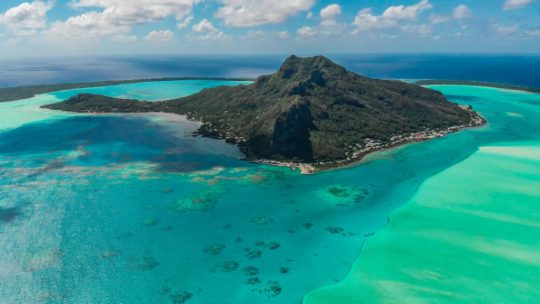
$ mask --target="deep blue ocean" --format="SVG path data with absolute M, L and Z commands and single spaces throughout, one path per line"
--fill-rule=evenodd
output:
M 164 77 L 253 77 L 274 72 L 288 55 L 248 55 L 244 56 L 135 56 L 47 58 L 33 58 L 21 60 L 0 59 L 0 87 L 7 87 L 23 85 L 62 83 Z M 540 55 L 433 55 L 419 54 L 397 55 L 370 55 L 366 54 L 342 55 L 327 55 L 331 59 L 353 71 L 370 77 L 404 79 L 443 79 L 484 81 L 533 87 L 540 87 Z

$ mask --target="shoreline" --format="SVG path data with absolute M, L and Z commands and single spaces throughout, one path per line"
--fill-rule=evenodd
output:
M 254 81 L 253 78 L 202 77 L 164 77 L 160 78 L 145 78 L 137 79 L 115 80 L 110 80 L 90 82 L 72 83 L 49 84 L 41 85 L 33 85 L 12 87 L 0 88 L 0 102 L 10 102 L 34 97 L 37 95 L 55 92 L 68 90 L 89 88 L 127 84 L 132 84 L 148 82 L 157 82 L 189 80 L 227 81 Z
M 480 127 L 486 124 L 487 120 L 479 114 L 465 106 L 461 106 L 471 114 L 471 119 L 468 125 L 453 126 L 440 130 L 424 131 L 410 134 L 407 136 L 399 136 L 399 139 L 392 142 L 380 145 L 376 145 L 359 151 L 351 157 L 343 160 L 333 162 L 313 163 L 302 163 L 290 161 L 278 161 L 266 159 L 262 159 L 248 160 L 254 163 L 282 167 L 286 167 L 294 171 L 299 170 L 301 175 L 310 175 L 322 172 L 354 166 L 362 163 L 368 155 L 376 153 L 390 150 L 410 144 L 422 142 L 437 138 L 443 138 L 451 134 L 464 130 Z
M 532 93 L 536 93 L 536 94 L 540 93 L 540 88 L 533 87 L 529 87 L 517 85 L 506 84 L 489 82 L 479 81 L 454 80 L 438 80 L 432 79 L 434 80 L 420 80 L 411 83 L 413 84 L 422 86 L 441 85 L 460 85 L 473 86 L 493 88 L 506 90 L 526 92 Z
M 234 145 L 246 156 L 243 160 L 252 163 L 280 167 L 286 167 L 293 171 L 300 171 L 300 175 L 312 175 L 318 173 L 355 166 L 361 164 L 367 156 L 380 152 L 387 151 L 410 144 L 422 142 L 437 138 L 443 138 L 450 134 L 456 133 L 463 130 L 481 127 L 487 123 L 486 119 L 466 106 L 460 106 L 469 112 L 471 119 L 467 125 L 454 126 L 441 130 L 424 131 L 410 134 L 406 136 L 399 136 L 399 139 L 393 142 L 380 145 L 376 145 L 360 151 L 351 158 L 333 162 L 309 163 L 303 163 L 291 161 L 280 161 L 268 159 L 252 159 L 248 157 L 239 140 L 235 138 L 222 137 L 217 134 L 201 134 L 200 129 L 194 132 L 192 136 L 197 137 L 199 136 L 223 140 L 228 143 Z M 128 115 L 144 117 L 150 115 L 173 122 L 190 122 L 198 124 L 202 126 L 205 122 L 190 118 L 188 115 L 175 113 L 159 112 L 143 112 L 141 113 L 84 113 L 92 115 L 119 115 L 123 116 Z M 52 110 L 56 111 L 64 112 L 60 110 Z
M 463 130 L 480 127 L 486 124 L 487 120 L 468 106 L 459 105 L 471 115 L 469 123 L 465 125 L 453 126 L 439 130 L 428 130 L 404 135 L 394 136 L 394 142 L 375 144 L 361 150 L 354 152 L 350 158 L 332 162 L 305 163 L 290 161 L 280 161 L 268 159 L 264 159 L 250 158 L 242 144 L 243 139 L 224 136 L 218 133 L 201 131 L 200 128 L 191 135 L 195 137 L 199 136 L 221 140 L 236 146 L 245 156 L 243 160 L 253 163 L 279 167 L 285 167 L 295 171 L 299 170 L 301 175 L 311 175 L 322 172 L 354 166 L 360 164 L 365 160 L 366 156 L 379 152 L 390 150 L 410 144 L 417 143 L 437 138 L 443 138 L 450 134 L 456 133 Z M 171 121 L 192 122 L 204 126 L 205 122 L 193 118 L 188 115 L 176 113 L 158 112 L 143 112 L 139 113 L 84 113 L 92 115 L 130 115 L 143 116 L 150 115 Z

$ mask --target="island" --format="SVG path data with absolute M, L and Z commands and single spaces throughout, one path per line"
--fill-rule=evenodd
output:
M 373 79 L 353 73 L 323 56 L 301 58 L 293 55 L 287 58 L 275 74 L 258 77 L 253 84 L 230 87 L 223 86 L 204 90 L 196 94 L 178 99 L 156 102 L 148 102 L 114 98 L 92 94 L 80 94 L 62 102 L 44 106 L 49 109 L 87 113 L 103 113 L 164 112 L 185 115 L 190 119 L 202 122 L 198 135 L 224 139 L 239 146 L 248 160 L 301 169 L 302 173 L 311 173 L 356 162 L 370 153 L 404 144 L 443 136 L 465 128 L 483 125 L 487 122 L 469 106 L 463 106 L 450 102 L 439 92 L 416 85 L 395 81 Z

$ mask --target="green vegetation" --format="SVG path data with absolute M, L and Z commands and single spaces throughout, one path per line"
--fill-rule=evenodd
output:
M 79 83 L 58 84 L 44 85 L 24 86 L 8 88 L 0 88 L 0 102 L 4 102 L 30 98 L 36 95 L 64 90 L 85 88 L 106 86 L 123 84 L 147 82 L 162 81 L 187 80 L 228 80 L 235 81 L 251 80 L 253 79 L 237 78 L 208 78 L 186 77 L 179 77 L 175 78 L 165 78 L 145 79 L 110 81 Z
M 150 103 L 85 94 L 76 96 L 62 103 L 45 106 L 52 109 L 80 112 L 165 112 L 183 114 L 204 123 L 199 131 L 202 135 L 223 138 L 240 145 L 248 157 L 294 162 L 329 164 L 363 157 L 360 152 L 376 147 L 382 147 L 403 142 L 406 136 L 421 132 L 442 131 L 453 127 L 469 125 L 473 119 L 473 112 L 448 101 L 440 92 L 398 81 L 388 81 L 372 79 L 352 73 L 322 56 L 303 58 L 290 56 L 275 74 L 260 77 L 251 85 L 206 89 L 194 95 L 174 100 Z
M 140 101 L 129 99 L 121 99 L 94 94 L 79 94 L 63 102 L 45 106 L 45 108 L 63 110 L 73 112 L 104 113 L 136 113 L 157 111 L 156 107 L 156 103 Z

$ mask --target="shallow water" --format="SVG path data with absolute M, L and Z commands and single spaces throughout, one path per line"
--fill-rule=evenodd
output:
M 537 303 L 540 295 L 535 279 L 540 277 L 540 180 L 540 120 L 540 95 L 511 91 L 465 87 L 435 87 L 459 100 L 467 100 L 483 113 L 491 123 L 477 132 L 477 151 L 465 160 L 426 180 L 411 200 L 391 216 L 390 224 L 367 242 L 349 274 L 342 283 L 313 291 L 305 298 L 304 303 L 477 303 Z M 447 143 L 451 146 L 455 138 L 448 138 Z
M 236 148 L 221 141 L 190 136 L 199 124 L 166 115 L 76 115 L 40 109 L 39 105 L 55 102 L 77 92 L 92 92 L 118 97 L 157 100 L 178 97 L 220 84 L 212 81 L 132 84 L 42 95 L 28 100 L 0 104 L 0 303 L 298 303 L 309 290 L 341 281 L 347 276 L 366 238 L 385 227 L 390 214 L 414 196 L 419 186 L 429 178 L 470 157 L 482 146 L 501 141 L 535 141 L 538 135 L 537 110 L 538 95 L 471 87 L 436 87 L 458 102 L 471 103 L 490 119 L 490 126 L 374 155 L 365 165 L 306 176 L 284 169 L 246 163 Z
M 51 93 L 56 97 L 62 100 L 69 98 L 80 93 L 86 93 L 99 94 L 127 99 L 134 99 L 146 101 L 157 101 L 177 98 L 194 94 L 205 88 L 212 88 L 220 86 L 241 85 L 251 83 L 248 81 L 231 81 L 209 80 L 178 80 L 176 81 L 167 81 L 149 82 L 125 84 L 90 88 L 67 90 Z

